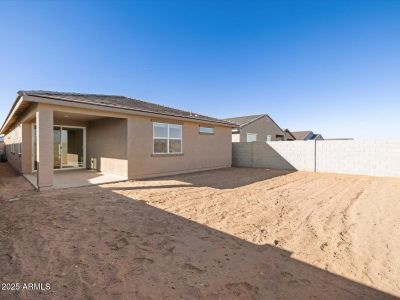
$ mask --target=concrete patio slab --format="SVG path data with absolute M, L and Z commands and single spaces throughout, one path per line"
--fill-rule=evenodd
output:
M 54 171 L 54 180 L 53 185 L 50 189 L 60 189 L 93 185 L 98 185 L 102 184 L 118 182 L 127 180 L 126 177 L 90 170 L 63 170 L 61 171 Z M 23 176 L 37 189 L 37 173 L 32 173 L 30 174 L 24 174 Z

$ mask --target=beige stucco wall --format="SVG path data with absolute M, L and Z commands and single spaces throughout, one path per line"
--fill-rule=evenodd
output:
M 6 150 L 7 159 L 9 163 L 17 172 L 21 172 L 21 162 L 20 149 L 22 149 L 21 145 L 22 141 L 22 129 L 21 124 L 19 124 L 13 128 L 9 133 L 4 136 L 4 142 Z M 14 145 L 16 151 L 12 152 L 12 145 Z
M 87 153 L 86 157 L 87 167 L 90 168 L 92 160 L 96 159 L 96 168 L 100 171 L 127 177 L 127 168 L 128 164 L 127 159 L 127 119 L 105 118 L 100 119 L 88 122 L 87 133 Z
M 20 116 L 18 122 L 7 133 L 4 137 L 5 148 L 7 159 L 10 164 L 17 172 L 22 173 L 26 173 L 31 172 L 32 168 L 32 127 L 31 121 L 27 120 L 35 114 L 38 107 L 38 104 L 32 104 L 27 110 L 24 115 Z M 13 143 L 20 146 L 17 146 L 18 151 L 14 154 L 11 153 L 11 145 Z
M 53 185 L 53 179 L 54 170 L 53 172 L 54 162 L 54 129 L 53 127 L 54 113 L 52 109 L 45 106 L 39 105 L 38 109 L 36 112 L 36 137 L 37 169 L 37 186 L 40 188 L 38 189 L 50 187 Z
M 230 167 L 232 159 L 231 144 L 231 127 L 214 126 L 216 134 L 210 135 L 199 134 L 199 124 L 192 122 L 182 122 L 183 127 L 182 140 L 183 155 L 170 155 L 156 156 L 152 155 L 153 147 L 153 130 L 152 119 L 137 116 L 133 116 L 128 119 L 128 170 L 129 178 L 142 178 L 202 170 L 226 167 Z
M 92 158 L 96 158 L 97 169 L 105 172 L 128 177 L 129 179 L 144 178 L 187 172 L 231 166 L 231 131 L 230 127 L 215 126 L 215 134 L 211 135 L 199 134 L 198 129 L 200 124 L 193 122 L 177 122 L 183 125 L 183 139 L 182 143 L 183 155 L 167 155 L 157 156 L 153 155 L 153 121 L 158 119 L 140 116 L 131 116 L 127 119 L 105 118 L 89 122 L 87 129 L 87 164 L 90 168 Z M 161 122 L 177 123 L 173 120 L 162 119 Z
M 28 173 L 32 172 L 32 167 L 33 169 L 32 162 L 33 162 L 32 157 L 33 150 L 32 147 L 32 129 L 33 123 L 22 123 L 21 126 L 22 141 L 21 160 L 21 172 L 24 173 Z
M 32 124 L 28 123 L 19 123 L 15 128 L 5 135 L 4 140 L 4 147 L 7 159 L 10 164 L 17 172 L 22 173 L 26 173 L 31 172 L 32 168 L 32 133 L 31 129 Z M 14 153 L 12 153 L 12 144 L 14 144 L 15 149 Z

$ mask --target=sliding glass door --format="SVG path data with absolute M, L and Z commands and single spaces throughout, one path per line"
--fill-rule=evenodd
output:
M 70 128 L 62 127 L 61 132 L 61 139 L 62 145 L 61 152 L 62 168 L 80 168 L 84 167 L 84 128 Z
M 54 126 L 53 131 L 53 142 L 54 164 L 54 169 L 64 169 L 81 168 L 85 167 L 85 129 L 78 127 L 72 127 Z M 34 127 L 33 136 L 33 146 L 34 170 L 38 169 L 37 168 L 36 157 L 36 127 Z
M 84 165 L 84 128 L 58 127 L 54 127 L 54 169 L 82 168 Z
M 61 164 L 61 151 L 62 147 L 61 138 L 61 127 L 54 127 L 53 130 L 53 148 L 54 158 L 53 156 L 54 162 L 54 169 L 61 169 L 62 165 Z

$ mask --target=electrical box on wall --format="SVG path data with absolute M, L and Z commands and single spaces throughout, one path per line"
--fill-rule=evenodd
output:
M 95 158 L 91 158 L 91 169 L 93 170 L 97 170 L 97 159 Z

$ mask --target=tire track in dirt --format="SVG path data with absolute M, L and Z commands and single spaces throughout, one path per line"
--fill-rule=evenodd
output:
M 183 183 L 192 182 L 192 187 L 178 187 L 179 181 L 174 180 L 175 188 L 141 188 L 133 182 L 108 185 L 104 187 L 73 189 L 32 194 L 31 199 L 5 203 L 0 213 L 0 239 L 6 223 L 15 225 L 12 242 L 18 257 L 25 256 L 20 273 L 41 277 L 48 276 L 52 280 L 56 298 L 97 299 L 177 299 L 181 298 L 190 299 L 368 299 L 391 298 L 376 289 L 397 293 L 399 289 L 396 280 L 400 275 L 397 261 L 396 212 L 400 212 L 396 199 L 400 185 L 388 180 L 374 180 L 372 186 L 365 177 L 300 172 L 270 179 L 267 170 L 226 170 L 222 172 L 206 172 L 199 179 L 194 175 L 180 177 Z M 371 254 L 364 258 L 343 256 L 342 260 L 334 257 L 335 246 L 328 238 L 337 239 L 342 226 L 347 229 L 352 243 L 344 250 Z M 172 183 L 167 179 L 155 179 L 145 184 L 154 187 Z M 383 234 L 393 232 L 393 243 Z M 324 263 L 330 263 L 329 272 L 323 271 Z M 366 287 L 372 279 L 373 290 Z M 7 216 L 7 222 L 3 222 L 3 215 Z M 386 240 L 384 252 L 381 244 Z M 342 214 L 346 225 L 341 223 Z M 373 206 L 378 198 L 379 205 Z

